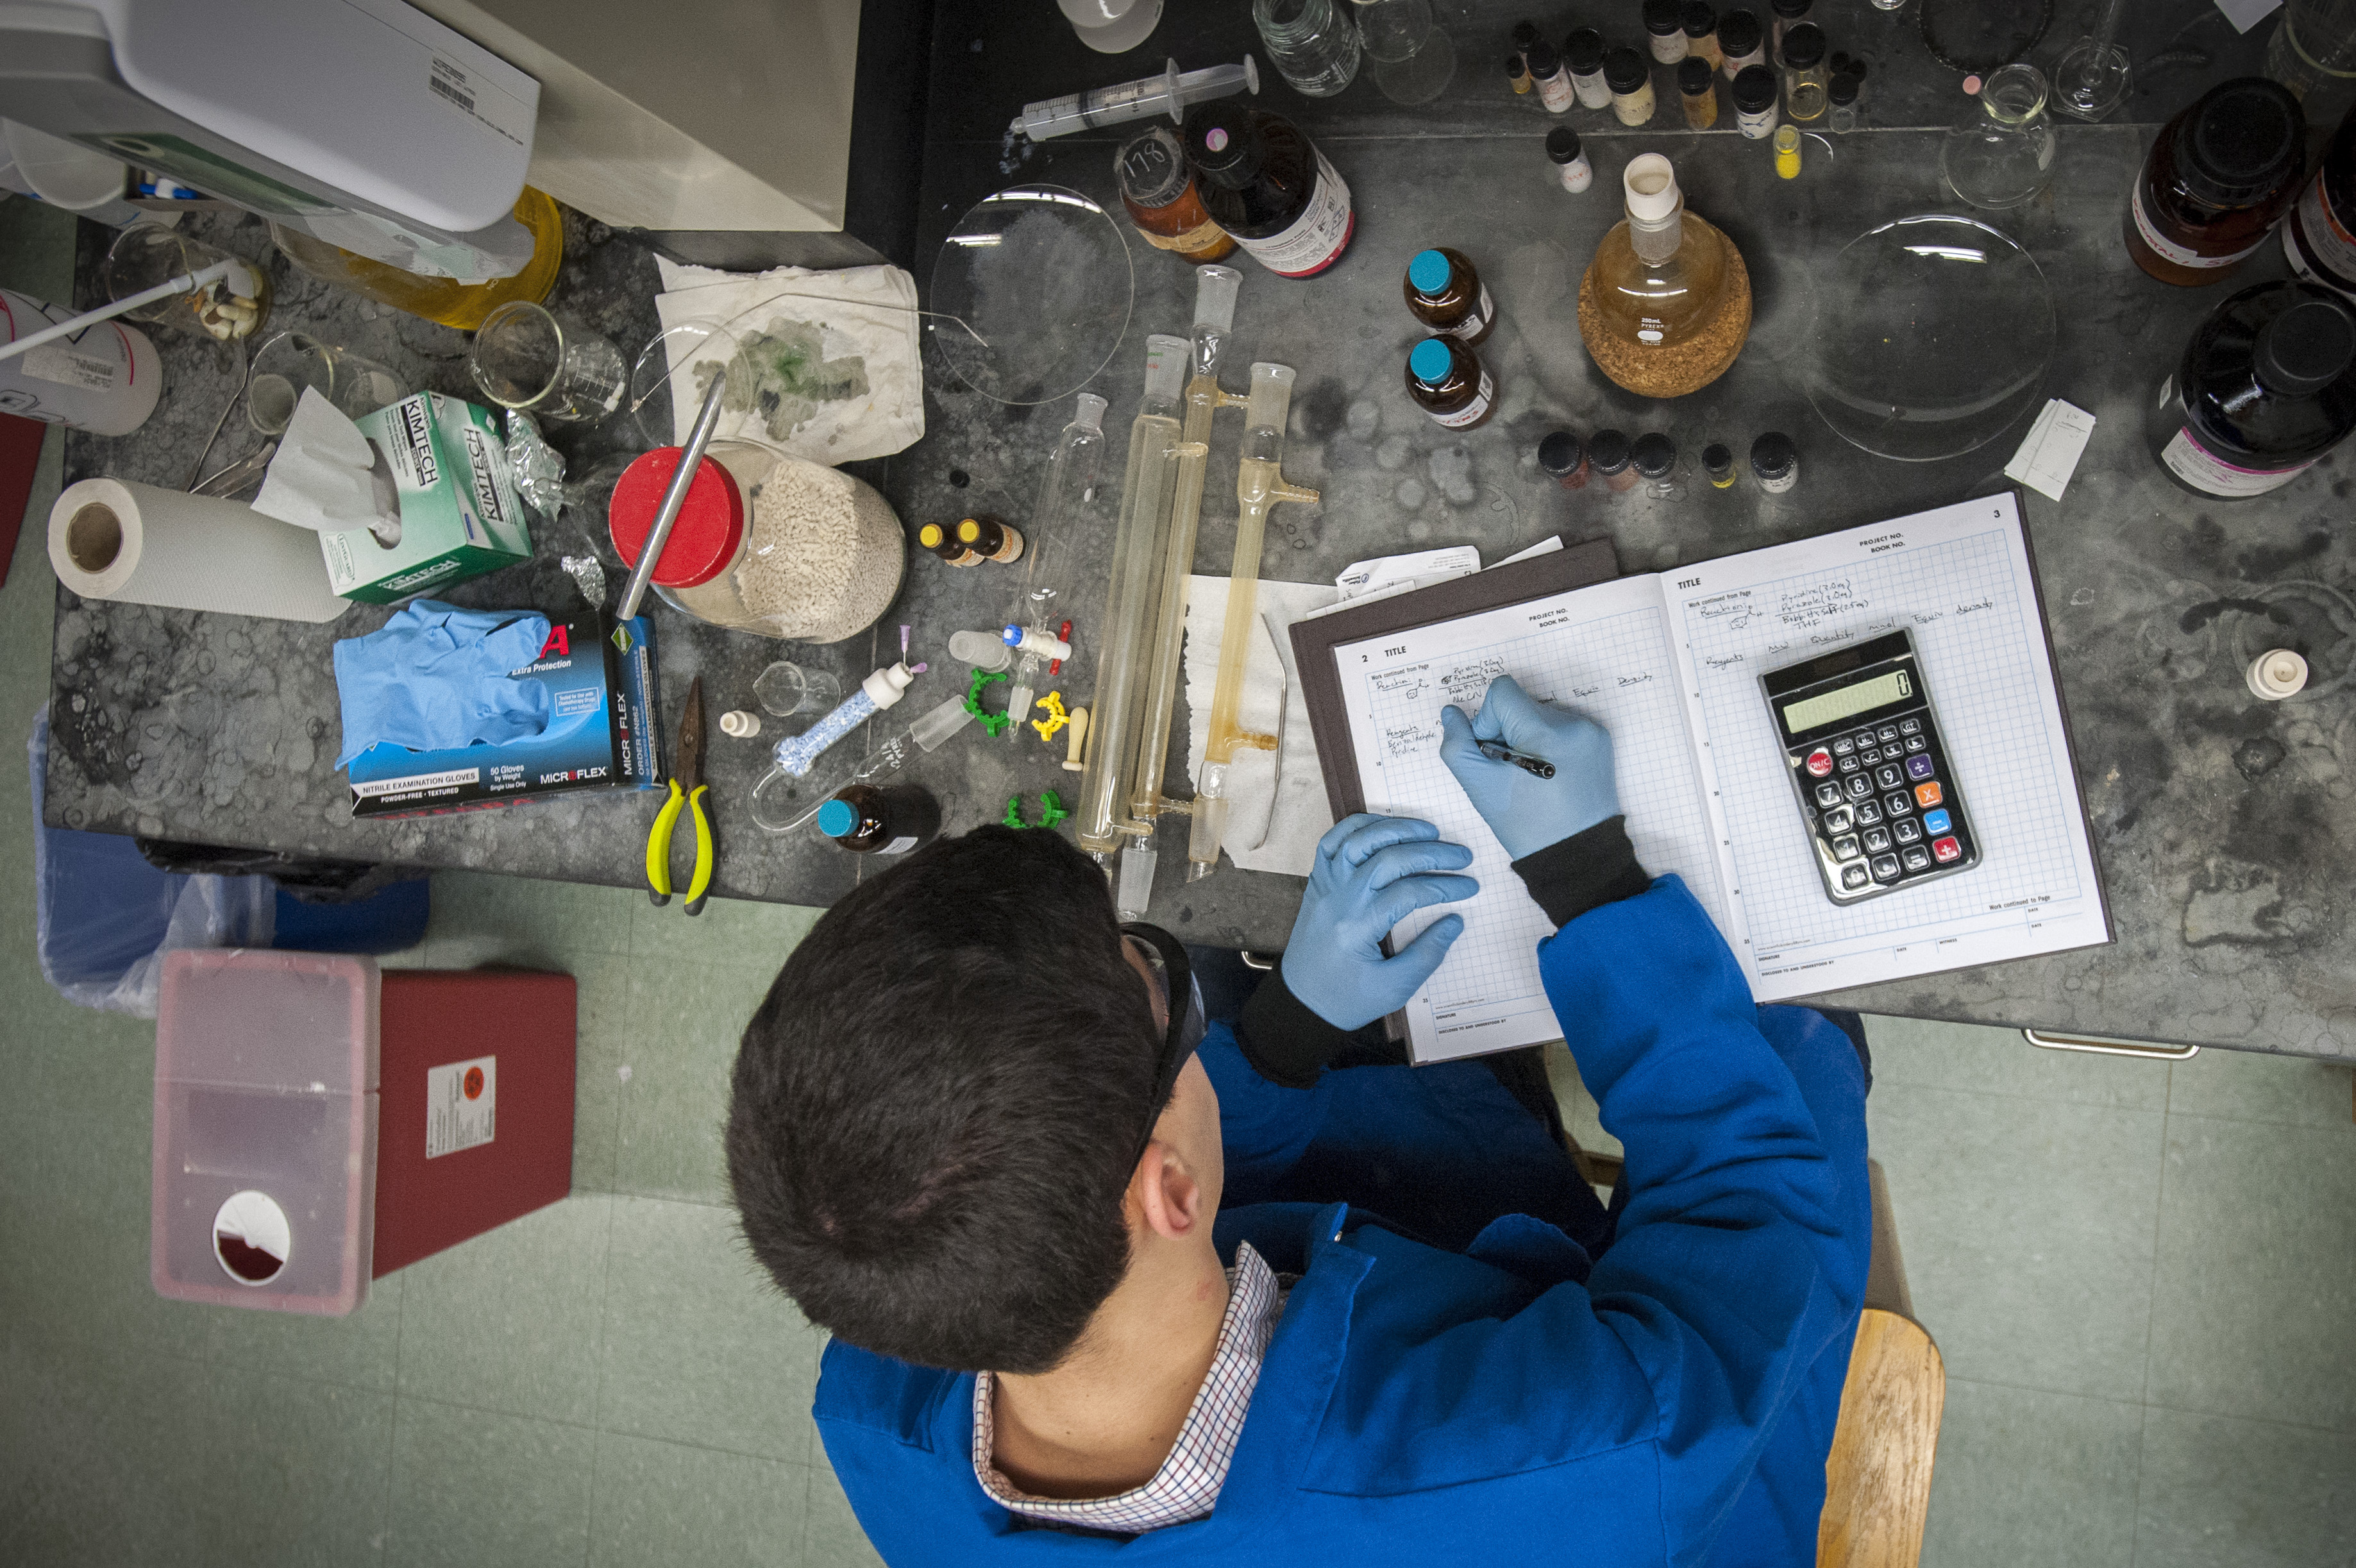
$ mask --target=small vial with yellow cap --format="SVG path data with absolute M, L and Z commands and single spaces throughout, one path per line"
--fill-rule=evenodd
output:
M 922 548 L 937 556 L 955 568 L 978 565 L 982 558 L 978 553 L 957 541 L 948 528 L 937 522 L 926 522 L 918 529 L 917 541 Z
M 1015 528 L 991 517 L 969 517 L 957 525 L 956 537 L 958 543 L 988 561 L 1009 564 L 1021 558 L 1024 549 L 1024 538 Z

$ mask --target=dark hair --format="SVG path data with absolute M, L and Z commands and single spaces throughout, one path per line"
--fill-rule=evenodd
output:
M 958 1370 L 1044 1371 L 1061 1361 L 1126 1272 L 1130 1244 L 1122 1208 L 1137 1133 L 1153 1094 L 1157 1036 L 1145 983 L 1124 961 L 1115 914 L 1100 869 L 1053 832 L 991 827 L 937 842 L 849 895 L 818 921 L 785 964 L 741 1040 L 725 1137 L 731 1183 L 751 1251 L 810 1319 L 853 1345 L 915 1363 Z

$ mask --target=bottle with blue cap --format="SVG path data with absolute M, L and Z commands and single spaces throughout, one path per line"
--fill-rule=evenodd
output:
M 819 831 L 842 848 L 856 853 L 900 854 L 919 847 L 939 832 L 940 811 L 933 797 L 917 786 L 905 784 L 882 788 L 870 784 L 853 783 L 841 789 L 820 806 L 816 819 Z
M 1408 263 L 1402 290 L 1408 310 L 1434 334 L 1453 337 L 1468 344 L 1479 344 L 1494 329 L 1496 308 L 1471 261 L 1451 248 L 1431 248 L 1417 252 Z
M 1455 430 L 1470 429 L 1485 422 L 1494 412 L 1494 388 L 1491 374 L 1474 352 L 1459 338 L 1431 336 L 1418 343 L 1408 357 L 1406 381 L 1408 393 L 1440 425 Z

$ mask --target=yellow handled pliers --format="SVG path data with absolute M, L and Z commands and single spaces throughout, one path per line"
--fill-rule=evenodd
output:
M 646 850 L 646 872 L 653 905 L 667 905 L 673 892 L 669 865 L 672 832 L 684 806 L 691 812 L 696 831 L 696 856 L 687 893 L 686 915 L 697 916 L 704 906 L 716 863 L 715 842 L 703 799 L 709 790 L 702 778 L 703 719 L 700 675 L 691 683 L 669 784 L 669 797 L 659 811 L 649 833 Z

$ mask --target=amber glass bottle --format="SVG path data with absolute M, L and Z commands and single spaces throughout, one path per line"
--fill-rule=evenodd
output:
M 1019 531 L 995 518 L 985 516 L 961 520 L 955 531 L 956 542 L 983 559 L 1002 564 L 1010 564 L 1021 558 L 1024 549 L 1024 539 Z
M 2356 298 L 2356 110 L 2351 110 L 2333 136 L 2316 172 L 2282 225 L 2282 245 L 2292 270 L 2300 276 Z
M 2145 272 L 2165 283 L 2193 287 L 2222 280 L 2238 263 L 2255 251 L 2297 196 L 2303 166 L 2305 120 L 2297 101 L 2282 86 L 2263 77 L 2230 80 L 2206 93 L 2161 129 L 2133 186 L 2123 226 L 2128 253 Z
M 978 565 L 982 558 L 972 548 L 958 542 L 950 531 L 939 522 L 926 522 L 918 529 L 918 544 L 956 568 Z
M 1410 395 L 1439 424 L 1451 429 L 1470 429 L 1485 423 L 1494 412 L 1494 388 L 1493 378 L 1474 352 L 1457 338 L 1433 336 L 1416 345 L 1408 359 L 1405 382 Z
M 926 791 L 914 785 L 897 785 L 884 788 L 855 783 L 843 788 L 820 807 L 816 822 L 820 832 L 846 851 L 897 855 L 920 847 L 939 832 L 940 807 Z
M 1169 128 L 1155 124 L 1127 142 L 1116 156 L 1116 170 L 1124 205 L 1137 228 L 1151 246 L 1173 252 L 1194 263 L 1214 263 L 1234 252 L 1236 242 L 1212 220 L 1198 196 L 1178 137 Z
M 531 235 L 535 249 L 523 269 L 512 276 L 477 284 L 420 275 L 346 251 L 274 222 L 270 227 L 273 241 L 294 266 L 313 276 L 405 312 L 463 331 L 473 331 L 498 306 L 514 300 L 536 304 L 545 299 L 552 288 L 564 251 L 562 210 L 549 196 L 527 185 L 511 212 Z
M 1461 253 L 1446 247 L 1419 251 L 1410 261 L 1402 284 L 1405 301 L 1410 312 L 1433 333 L 1454 337 L 1468 344 L 1479 344 L 1493 331 L 1496 318 L 1494 304 L 1472 263 Z

